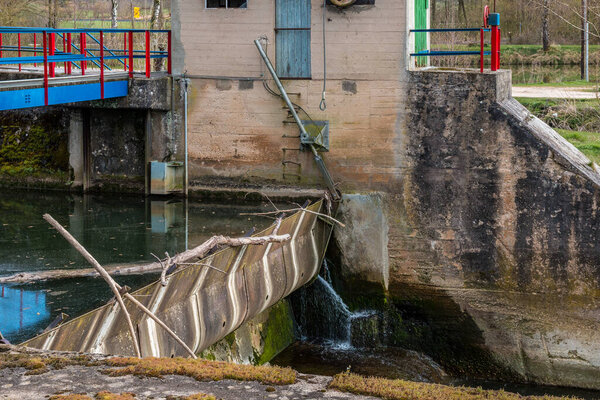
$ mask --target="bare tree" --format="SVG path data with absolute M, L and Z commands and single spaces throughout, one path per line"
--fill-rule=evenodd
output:
M 162 29 L 163 21 L 163 17 L 161 0 L 153 0 L 150 24 L 150 29 Z M 159 37 L 155 32 L 153 43 L 155 48 L 158 48 L 158 50 L 163 51 L 166 49 L 164 43 L 159 41 Z M 163 61 L 162 57 L 155 59 L 155 71 L 159 71 L 162 69 Z
M 586 63 L 585 65 L 587 48 L 586 45 L 586 33 L 588 14 L 587 0 L 582 0 L 582 9 L 581 22 L 582 26 L 581 37 L 581 60 L 580 64 L 581 68 L 581 78 L 582 80 L 586 78 Z
M 111 28 L 117 28 L 118 24 L 118 8 L 119 4 L 118 0 L 111 0 Z
M 545 52 L 549 51 L 550 47 L 549 28 L 549 0 L 543 0 L 543 4 L 542 27 L 542 37 L 543 51 Z

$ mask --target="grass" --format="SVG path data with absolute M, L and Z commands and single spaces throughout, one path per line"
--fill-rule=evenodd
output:
M 355 394 L 375 396 L 390 400 L 481 400 L 485 399 L 508 400 L 551 400 L 566 399 L 566 397 L 542 396 L 525 396 L 500 390 L 484 390 L 480 388 L 455 387 L 442 385 L 371 377 L 365 377 L 347 372 L 335 376 L 330 384 L 330 388 Z
M 599 165 L 600 165 L 600 133 L 596 132 L 575 131 L 562 129 L 556 129 L 557 132 L 571 143 L 592 161 Z
M 588 91 L 593 92 L 597 92 L 598 90 L 599 83 L 591 80 L 590 81 L 580 80 L 571 80 L 573 81 L 550 82 L 544 83 L 546 82 L 528 83 L 516 83 L 512 86 L 526 86 L 555 87 L 574 87 L 595 88 Z
M 592 161 L 600 165 L 600 113 L 598 100 L 594 99 L 567 100 L 559 99 L 518 98 L 516 99 L 527 108 L 532 113 L 555 129 L 558 133 L 571 143 Z
M 106 364 L 113 367 L 120 367 L 107 370 L 106 373 L 113 376 L 133 375 L 151 377 L 161 377 L 165 375 L 181 375 L 191 377 L 197 380 L 217 380 L 230 379 L 244 381 L 257 381 L 265 384 L 284 385 L 296 383 L 296 372 L 289 368 L 265 366 L 240 365 L 230 363 L 197 359 L 198 360 L 179 358 L 112 358 L 106 360 Z

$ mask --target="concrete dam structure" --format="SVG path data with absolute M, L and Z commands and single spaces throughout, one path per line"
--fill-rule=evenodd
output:
M 278 234 L 288 234 L 292 237 L 288 242 L 235 248 L 227 248 L 190 265 L 182 265 L 168 277 L 167 285 L 163 286 L 160 280 L 131 294 L 141 302 L 171 328 L 194 352 L 199 354 L 208 347 L 235 330 L 247 321 L 276 304 L 295 290 L 313 280 L 319 271 L 333 226 L 317 215 L 324 207 L 321 201 L 283 220 L 278 230 Z M 23 343 L 27 346 L 47 350 L 55 350 L 136 356 L 124 314 L 116 301 L 112 302 Z M 139 346 L 143 357 L 159 357 L 188 356 L 184 348 L 130 302 L 125 303 L 138 334 Z M 264 236 L 273 233 L 274 226 L 256 235 Z
M 200 2 L 172 0 L 173 75 L 130 79 L 127 98 L 0 113 L 3 124 L 23 126 L 19 134 L 40 130 L 68 141 L 68 180 L 54 185 L 68 190 L 149 192 L 149 162 L 187 162 L 189 199 L 263 198 L 258 192 L 282 199 L 324 195 L 326 185 L 289 112 L 267 74 L 253 41 L 259 38 L 297 109 L 324 128 L 328 143 L 320 151 L 342 196 L 337 216 L 346 226 L 335 228 L 327 255 L 331 262 L 332 285 L 351 311 L 369 310 L 361 344 L 368 347 L 396 347 L 423 352 L 456 376 L 600 389 L 600 168 L 512 98 L 510 71 L 436 69 L 410 55 L 428 48 L 429 35 L 412 32 L 428 26 L 428 2 L 420 0 L 360 0 L 344 10 L 319 0 L 249 0 L 246 8 L 208 7 Z M 156 283 L 136 293 L 199 352 L 237 328 L 246 320 L 314 278 L 323 257 L 329 226 L 309 212 L 288 219 L 283 233 L 299 229 L 296 242 L 267 248 L 230 249 L 213 256 L 211 263 L 229 272 L 226 278 L 201 266 L 184 267 L 173 275 L 166 289 Z M 35 347 L 133 354 L 125 328 L 115 325 L 119 310 L 110 304 L 26 343 Z M 145 355 L 184 355 L 181 350 L 141 315 L 135 314 Z M 3 185 L 29 188 L 31 181 L 10 178 Z M 286 329 L 293 326 L 293 316 L 286 315 Z

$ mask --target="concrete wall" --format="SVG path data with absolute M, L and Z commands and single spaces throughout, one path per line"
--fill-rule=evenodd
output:
M 360 198 L 367 207 L 343 207 L 343 220 L 361 220 L 366 215 L 376 216 L 373 205 L 380 201 L 385 225 L 390 228 L 387 237 L 372 236 L 374 248 L 386 243 L 389 256 L 389 286 L 385 290 L 357 291 L 356 279 L 374 283 L 371 259 L 364 256 L 349 267 L 341 256 L 338 287 L 352 308 L 375 307 L 384 311 L 375 326 L 384 326 L 375 342 L 421 350 L 433 356 L 451 372 L 489 378 L 513 379 L 547 384 L 599 388 L 600 372 L 600 259 L 598 207 L 600 178 L 595 166 L 584 155 L 510 97 L 510 72 L 491 74 L 431 70 L 411 73 L 404 124 L 396 151 L 402 167 L 383 193 L 366 194 Z M 337 232 L 339 252 L 353 254 L 352 239 L 364 240 L 365 226 L 351 225 Z M 370 225 L 382 225 L 380 217 L 371 219 Z M 352 196 L 345 196 L 345 202 L 357 202 Z M 386 273 L 385 267 L 379 269 L 381 277 Z
M 186 71 L 192 82 L 189 123 L 190 145 L 190 178 L 197 184 L 213 184 L 222 182 L 222 178 L 233 178 L 236 184 L 275 182 L 312 187 L 323 184 L 310 154 L 299 150 L 298 129 L 291 121 L 282 101 L 267 92 L 260 79 L 266 70 L 253 43 L 254 39 L 263 36 L 268 39 L 268 55 L 275 61 L 274 24 L 274 1 L 250 0 L 248 9 L 206 9 L 196 1 L 182 0 L 173 3 L 173 20 L 181 22 L 180 28 L 174 21 L 175 37 L 181 44 L 177 57 L 180 71 Z M 377 0 L 374 5 L 359 5 L 342 10 L 327 6 L 326 38 L 327 48 L 327 112 L 319 111 L 323 80 L 322 0 L 312 0 L 312 80 L 288 81 L 284 83 L 294 102 L 300 105 L 315 119 L 329 119 L 331 126 L 331 150 L 325 156 L 335 176 L 349 187 L 378 187 L 380 177 L 393 172 L 395 161 L 390 146 L 393 142 L 399 112 L 403 107 L 406 79 L 406 26 L 405 1 Z

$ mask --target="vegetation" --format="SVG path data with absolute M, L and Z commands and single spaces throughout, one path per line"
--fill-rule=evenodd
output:
M 600 165 L 600 109 L 598 100 L 594 99 L 577 100 L 553 99 L 519 98 L 517 99 L 533 114 L 548 124 L 583 153 L 592 161 Z
M 85 394 L 63 394 L 51 396 L 49 400 L 135 400 L 135 394 L 131 393 L 127 393 L 117 394 L 106 391 L 98 392 L 93 398 Z M 214 396 L 202 393 L 194 394 L 193 395 L 176 397 L 172 396 L 167 396 L 167 400 L 216 400 Z
M 485 390 L 478 388 L 456 387 L 434 384 L 370 377 L 365 377 L 347 372 L 335 376 L 330 384 L 330 388 L 355 394 L 375 396 L 391 400 L 481 400 L 486 399 L 509 400 L 543 400 L 564 399 L 563 397 L 545 396 L 524 396 L 500 390 L 499 391 Z
M 134 375 L 138 376 L 159 377 L 166 375 L 183 375 L 199 380 L 216 380 L 231 379 L 245 381 L 256 381 L 266 384 L 282 385 L 296 383 L 296 372 L 289 368 L 243 365 L 197 359 L 198 360 L 179 358 L 111 358 L 106 361 L 107 365 L 120 368 L 109 369 L 105 372 L 112 376 Z

